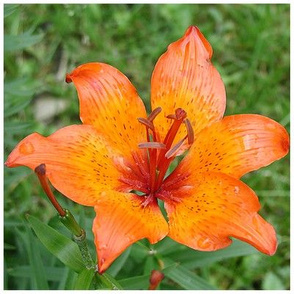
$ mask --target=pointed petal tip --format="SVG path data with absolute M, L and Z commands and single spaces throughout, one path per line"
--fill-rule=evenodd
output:
M 101 275 L 107 270 L 110 265 L 110 264 L 104 262 L 104 260 L 101 261 L 99 258 L 98 263 L 98 273 Z
M 197 33 L 198 30 L 199 32 L 199 28 L 196 26 L 191 25 L 191 26 L 188 27 L 185 32 L 185 37 L 191 34 L 192 33 Z
M 7 168 L 11 168 L 19 166 L 18 165 L 18 164 L 15 163 L 18 156 L 15 155 L 11 156 L 13 154 L 10 154 L 4 164 Z
M 209 55 L 209 58 L 210 60 L 213 54 L 213 50 L 210 44 L 201 32 L 199 28 L 196 26 L 189 26 L 184 35 L 184 38 L 190 37 L 190 36 L 195 38 L 200 39 L 200 40 L 206 49 Z
M 275 254 L 277 250 L 278 244 L 276 239 L 271 241 L 273 242 L 269 244 L 268 243 L 266 248 L 266 245 L 264 248 L 260 248 L 257 246 L 253 244 L 251 245 L 253 246 L 261 252 L 269 256 L 271 256 L 275 255 Z
M 10 159 L 9 161 L 9 157 L 8 157 L 4 164 L 5 166 L 9 168 L 12 167 L 12 163 Z

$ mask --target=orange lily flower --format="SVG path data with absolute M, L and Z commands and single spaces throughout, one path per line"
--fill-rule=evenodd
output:
M 72 200 L 80 204 L 94 207 L 97 215 L 92 224 L 98 258 L 99 273 L 105 271 L 116 258 L 130 245 L 140 239 L 146 238 L 153 244 L 166 236 L 197 250 L 210 251 L 224 248 L 233 241 L 228 237 L 234 237 L 249 243 L 263 253 L 270 255 L 275 253 L 277 245 L 275 229 L 258 214 L 260 206 L 257 196 L 247 185 L 240 181 L 240 177 L 285 156 L 289 149 L 289 137 L 284 127 L 267 117 L 251 114 L 224 116 L 226 97 L 224 85 L 219 74 L 210 61 L 213 50 L 198 28 L 193 26 L 188 28 L 184 36 L 169 46 L 167 51 L 159 58 L 153 73 L 151 83 L 151 97 L 152 113 L 147 117 L 144 105 L 130 81 L 118 70 L 109 65 L 101 63 L 90 63 L 79 66 L 65 77 L 67 82 L 73 82 L 78 92 L 82 125 L 64 127 L 48 137 L 33 133 L 21 141 L 10 154 L 6 162 L 7 167 L 26 166 L 34 170 L 39 164 L 45 164 L 48 178 L 56 189 Z M 168 169 L 172 161 L 187 150 L 187 155 L 169 176 Z M 164 202 L 168 220 L 162 214 L 158 204 L 159 200 Z

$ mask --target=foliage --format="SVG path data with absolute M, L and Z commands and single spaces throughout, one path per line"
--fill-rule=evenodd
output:
M 190 24 L 198 25 L 214 48 L 213 62 L 220 72 L 226 86 L 228 100 L 226 114 L 245 113 L 258 113 L 276 119 L 289 130 L 290 116 L 289 90 L 290 60 L 290 5 L 223 5 L 173 4 L 156 5 L 130 4 L 113 5 L 99 4 L 72 4 L 12 5 L 4 6 L 4 45 L 5 85 L 4 115 L 5 159 L 20 139 L 33 132 L 37 132 L 48 135 L 63 126 L 79 122 L 78 104 L 74 88 L 63 83 L 65 74 L 79 64 L 92 61 L 98 61 L 111 64 L 127 75 L 136 87 L 149 111 L 150 77 L 157 58 L 166 50 L 166 46 L 180 37 Z M 159 288 L 167 289 L 289 289 L 290 270 L 289 265 L 290 254 L 289 161 L 289 156 L 270 166 L 247 175 L 243 179 L 258 195 L 262 204 L 262 215 L 273 224 L 279 235 L 279 247 L 275 256 L 269 257 L 256 252 L 252 247 L 237 240 L 229 248 L 211 253 L 198 252 L 176 243 L 168 238 L 152 246 L 145 240 L 138 242 L 125 251 L 103 276 L 98 276 L 91 270 L 85 270 L 80 265 L 79 255 L 69 233 L 63 228 L 49 203 L 45 199 L 33 174 L 26 168 L 4 169 L 4 190 L 5 194 L 4 209 L 4 289 L 147 289 L 151 270 L 162 267 L 165 277 Z M 59 197 L 63 206 L 70 209 L 86 230 L 91 253 L 95 256 L 91 226 L 93 211 Z M 45 119 L 37 105 L 46 101 L 54 105 L 63 105 Z M 59 244 L 71 244 L 63 247 Z

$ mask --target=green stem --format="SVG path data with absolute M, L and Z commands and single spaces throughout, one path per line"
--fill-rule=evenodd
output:
M 82 257 L 84 263 L 87 269 L 91 269 L 96 268 L 96 266 L 92 259 L 92 258 L 88 249 L 88 248 L 85 231 L 79 225 L 76 221 L 74 217 L 69 210 L 65 209 L 65 216 L 59 216 L 59 217 L 61 221 L 67 228 L 67 229 L 73 233 L 74 240 L 78 246 L 80 250 Z

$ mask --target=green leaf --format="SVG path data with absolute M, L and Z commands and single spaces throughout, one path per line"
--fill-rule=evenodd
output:
M 64 275 L 65 268 L 56 267 L 44 266 L 44 269 L 46 273 L 47 280 L 52 281 L 60 281 L 62 278 L 63 273 Z M 16 266 L 15 268 L 11 269 L 8 270 L 9 275 L 15 277 L 30 278 L 32 274 L 30 266 L 26 265 L 21 265 L 23 266 Z
M 27 47 L 29 47 L 41 41 L 43 37 L 43 34 L 33 35 L 29 32 L 26 32 L 20 35 L 4 35 L 4 51 L 15 51 L 23 49 Z
M 74 290 L 87 290 L 90 288 L 91 284 L 92 281 L 95 274 L 95 273 L 94 269 L 89 270 L 85 268 L 85 269 L 80 272 L 77 278 L 75 285 Z
M 107 286 L 109 289 L 116 290 L 122 290 L 123 288 L 121 284 L 110 275 L 106 273 L 104 273 L 104 274 L 100 276 L 101 281 L 102 279 L 103 284 Z
M 265 290 L 285 290 L 285 287 L 282 281 L 276 274 L 272 272 L 268 272 L 265 276 L 263 281 L 262 284 L 262 289 Z
M 160 254 L 166 256 L 171 253 L 176 252 L 178 253 L 180 249 L 186 249 L 187 247 L 176 242 L 168 237 L 166 237 L 161 241 L 156 244 L 155 243 L 154 249 Z
M 4 277 L 3 281 L 4 287 L 3 286 L 4 290 L 8 290 L 9 289 L 8 286 L 8 274 L 7 263 L 5 258 L 5 256 L 3 260 L 5 261 L 3 262 L 4 268 Z
M 29 105 L 32 99 L 33 98 L 29 98 L 25 100 L 20 100 L 14 105 L 10 105 L 8 108 L 6 103 L 5 108 L 4 117 L 6 118 L 10 116 L 18 113 Z
M 144 266 L 144 270 L 143 274 L 146 275 L 144 274 L 149 274 L 150 276 L 151 271 L 159 268 L 158 263 L 154 255 L 149 255 L 151 256 L 147 256 Z
M 17 9 L 19 5 L 5 4 L 4 7 L 4 17 L 6 17 L 10 15 Z
M 27 227 L 25 232 L 23 232 L 18 229 L 16 230 L 18 234 L 22 239 L 27 251 L 31 271 L 32 271 L 30 276 L 32 280 L 33 287 L 38 289 L 39 290 L 48 290 L 49 288 L 47 281 L 46 274 L 42 260 L 38 244 L 36 241 L 36 239 L 28 228 Z
M 11 97 L 18 96 L 23 96 L 24 98 L 28 96 L 32 96 L 40 84 L 40 82 L 35 80 L 31 80 L 27 78 L 16 78 L 18 79 L 9 80 L 5 80 L 4 87 L 4 91 L 5 95 L 10 94 L 13 96 Z M 15 99 L 19 99 L 18 97 Z
M 32 216 L 26 216 L 37 236 L 46 248 L 62 262 L 66 265 L 72 269 L 77 272 L 81 272 L 84 268 L 84 264 L 83 263 L 81 254 L 77 245 L 75 242 L 64 236 L 52 228 L 38 220 L 38 219 Z
M 31 122 L 25 122 L 27 123 L 16 121 L 9 121 L 11 122 L 6 122 L 4 126 L 5 129 L 5 133 L 6 132 L 12 133 L 11 132 L 15 134 L 17 133 L 21 133 L 25 130 L 33 126 L 33 123 Z
M 146 275 L 138 276 L 135 277 L 124 279 L 118 281 L 124 290 L 145 290 L 148 288 L 149 284 L 149 282 L 150 274 Z
M 211 290 L 215 289 L 215 287 L 211 285 L 205 280 L 201 278 L 191 271 L 184 267 L 179 265 L 172 270 L 165 272 L 166 277 L 170 278 L 172 280 L 187 290 Z M 172 264 L 173 262 L 172 260 L 168 259 L 163 259 L 164 263 L 167 264 Z
M 71 290 L 74 288 L 75 282 L 77 278 L 78 274 L 72 270 L 68 267 L 64 267 L 64 271 L 62 275 L 60 276 L 60 280 L 58 286 L 57 285 L 57 290 L 67 290 L 67 289 Z
M 4 250 L 15 250 L 16 249 L 15 245 L 7 244 L 9 243 L 4 243 Z
M 193 250 L 188 248 L 179 252 L 175 252 L 167 256 L 175 261 L 181 263 L 181 265 L 189 269 L 199 268 L 224 259 L 252 254 L 257 252 L 256 249 L 246 243 L 238 240 L 234 240 L 234 242 L 227 248 L 212 252 L 204 252 Z
M 123 289 L 128 290 L 147 290 L 149 286 L 149 281 L 150 275 L 151 273 L 148 274 L 139 276 L 137 276 L 125 279 L 120 280 L 118 281 L 123 288 Z M 176 268 L 178 265 L 178 264 L 170 262 L 169 262 L 168 266 L 163 269 L 162 271 L 165 275 Z
M 131 251 L 131 247 L 130 247 L 126 249 L 123 254 L 120 255 L 111 266 L 107 271 L 107 273 L 113 277 L 115 277 L 119 272 L 122 268 L 127 260 L 129 256 Z

